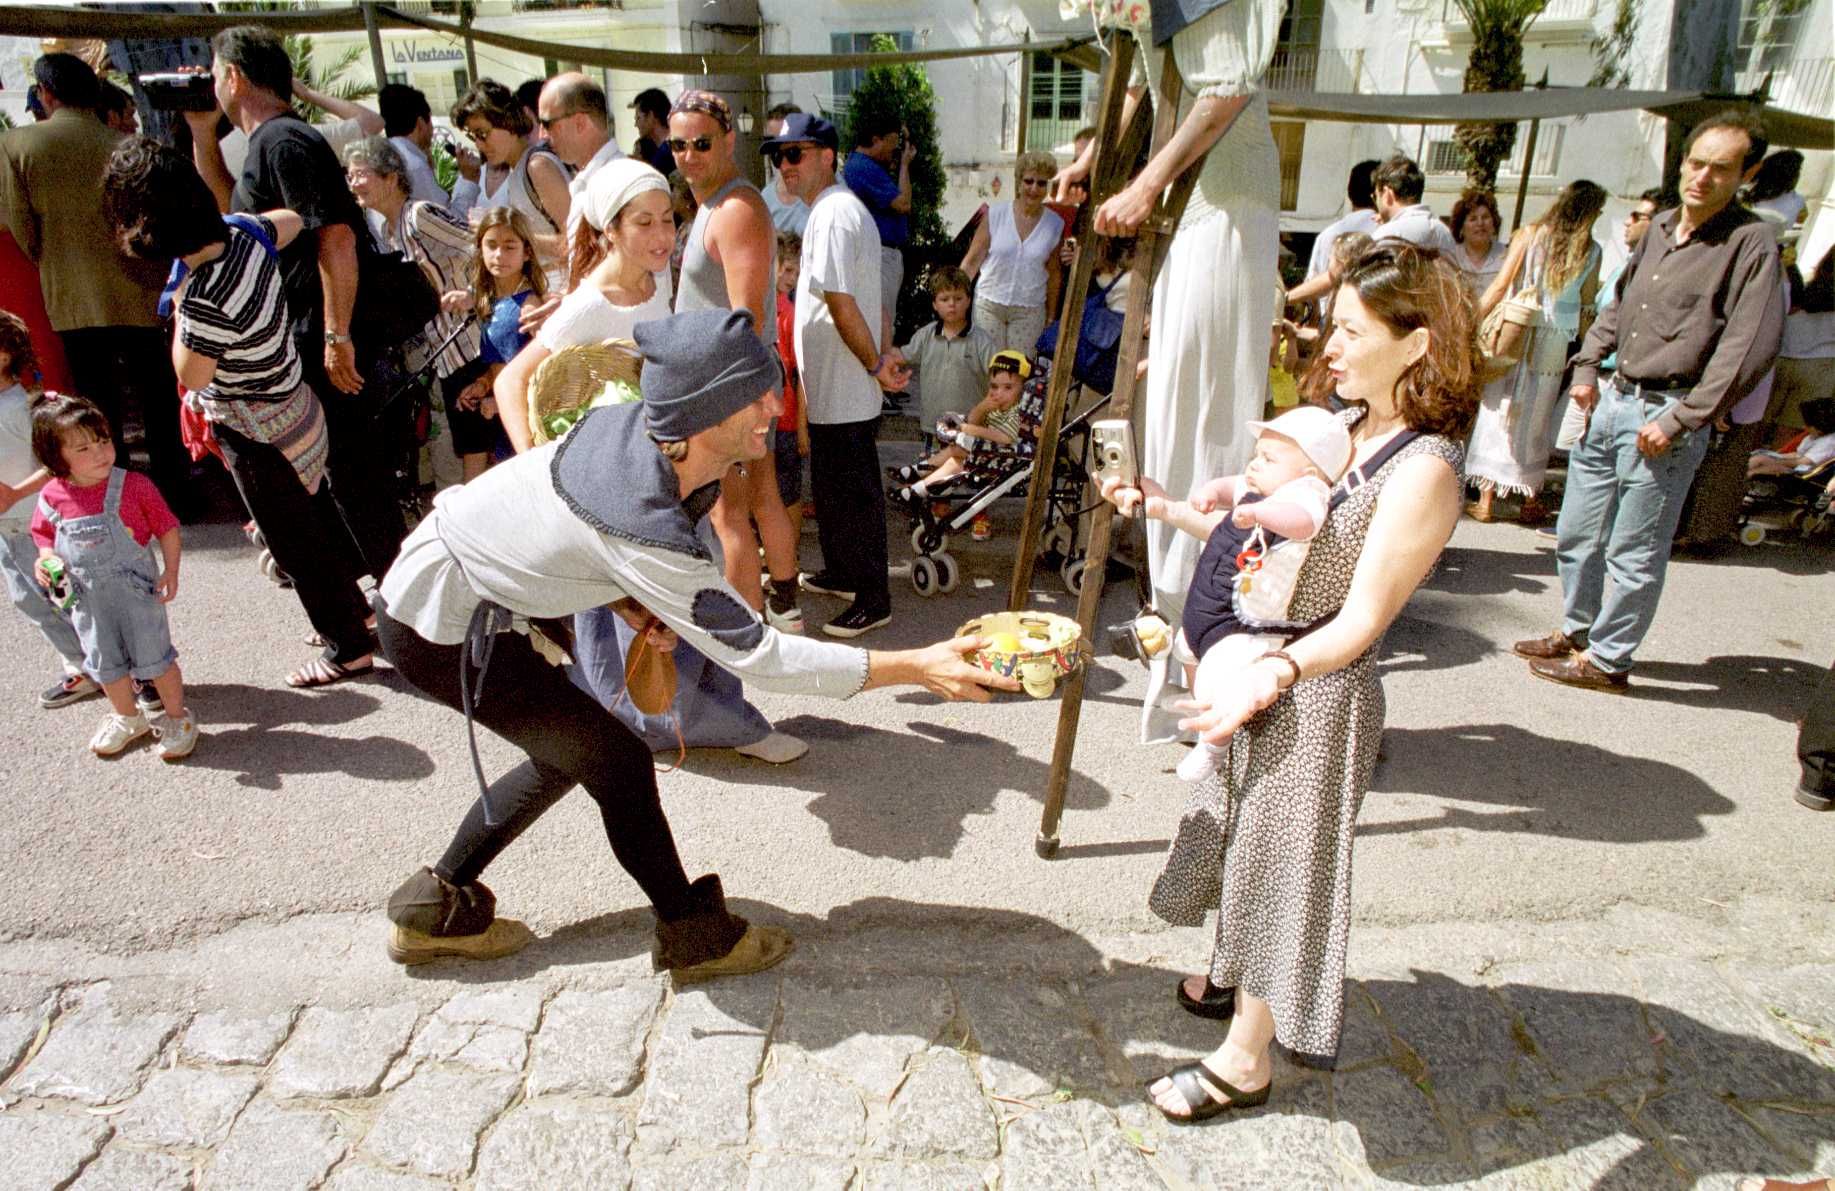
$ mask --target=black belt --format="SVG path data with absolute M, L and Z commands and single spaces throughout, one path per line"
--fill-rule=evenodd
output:
M 1613 384 L 1618 391 L 1624 394 L 1646 402 L 1662 401 L 1682 396 L 1692 390 L 1693 385 L 1660 385 L 1637 382 L 1620 375 L 1614 378 Z

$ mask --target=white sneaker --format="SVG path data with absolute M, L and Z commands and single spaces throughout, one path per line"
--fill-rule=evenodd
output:
M 799 758 L 807 752 L 809 747 L 805 741 L 781 732 L 773 731 L 759 741 L 735 748 L 736 752 L 744 756 L 760 759 L 773 764 L 786 764 Z
M 1226 754 L 1227 749 L 1199 741 L 1176 766 L 1176 774 L 1181 780 L 1194 783 L 1201 782 L 1219 770 L 1222 759 Z
M 153 729 L 158 737 L 158 750 L 161 761 L 176 762 L 190 755 L 195 748 L 199 735 L 195 719 L 188 712 L 180 717 L 162 715 L 154 722 Z
M 768 600 L 764 615 L 768 623 L 779 632 L 796 635 L 804 635 L 806 628 L 804 616 L 799 607 L 793 605 L 781 612 L 771 607 Z
M 118 754 L 135 741 L 151 732 L 152 728 L 143 715 L 137 713 L 129 717 L 111 712 L 97 729 L 90 742 L 91 749 L 98 756 L 108 757 Z

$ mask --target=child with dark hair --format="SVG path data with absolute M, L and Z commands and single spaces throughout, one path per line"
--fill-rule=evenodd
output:
M 17 610 L 34 624 L 63 661 L 64 676 L 40 695 L 40 706 L 51 710 L 100 693 L 100 687 L 83 672 L 83 650 L 67 615 L 57 608 L 30 576 L 36 568 L 37 548 L 30 534 L 31 502 L 26 499 L 37 493 L 51 476 L 33 453 L 31 403 L 38 388 L 36 359 L 26 325 L 16 314 L 0 309 L 0 540 L 0 569 L 9 598 Z
M 68 581 L 75 596 L 70 619 L 83 648 L 85 669 L 107 696 L 112 709 L 91 739 L 90 748 L 97 756 L 113 756 L 146 734 L 157 734 L 162 761 L 180 761 L 195 749 L 199 732 L 185 699 L 164 605 L 176 596 L 181 545 L 178 522 L 150 478 L 115 467 L 115 448 L 108 420 L 96 406 L 80 397 L 46 394 L 32 405 L 33 452 L 52 477 L 41 490 L 30 533 L 38 549 L 37 580 L 47 590 Z M 151 683 L 164 707 L 154 723 L 149 723 L 135 699 L 134 680 Z M 148 545 L 156 540 L 162 560 L 156 564 Z

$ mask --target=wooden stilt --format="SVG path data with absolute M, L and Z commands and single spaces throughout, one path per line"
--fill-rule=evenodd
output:
M 1203 164 L 1202 156 L 1177 177 L 1137 232 L 1109 418 L 1131 419 L 1138 366 L 1145 352 L 1145 332 L 1154 283 Z M 1115 136 L 1132 67 L 1133 39 L 1117 38 L 1105 74 L 1103 107 L 1089 208 L 1093 211 L 1101 201 L 1125 185 L 1139 147 L 1139 135 Z M 1037 458 L 1054 459 L 1095 253 L 1084 237 L 1064 305 L 1057 351 Z M 1081 666 L 1062 686 L 1060 712 L 1041 823 L 1034 850 L 1042 858 L 1054 857 L 1060 845 L 1058 831 L 1071 769 L 1087 671 Z M 1093 641 L 1113 535 L 1113 506 L 1099 502 L 1091 514 L 1077 618 L 1085 641 Z M 1045 483 L 1035 482 L 1031 487 L 1010 596 L 1010 608 L 1021 608 L 1028 594 L 1045 510 Z M 1160 152 L 1177 130 L 1183 81 L 1167 49 L 1152 109 L 1152 152 Z M 1139 105 L 1128 133 L 1144 129 L 1147 105 Z

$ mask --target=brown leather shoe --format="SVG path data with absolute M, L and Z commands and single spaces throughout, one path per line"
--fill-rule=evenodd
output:
M 1607 673 L 1597 668 L 1583 652 L 1567 658 L 1531 660 L 1529 668 L 1535 676 L 1570 687 L 1619 694 L 1625 693 L 1629 688 L 1628 675 Z
M 1527 659 L 1556 659 L 1569 657 L 1582 647 L 1558 629 L 1544 637 L 1518 641 L 1512 647 L 1514 654 Z

